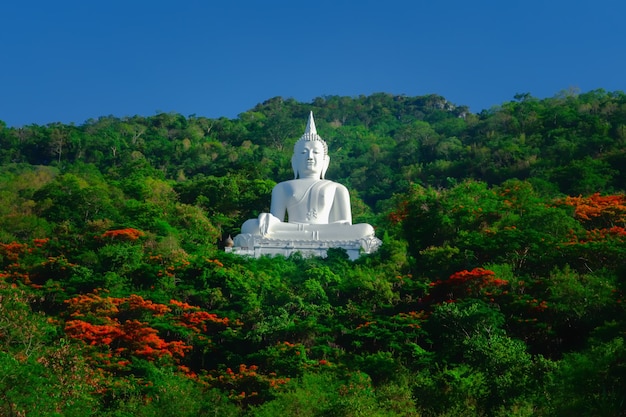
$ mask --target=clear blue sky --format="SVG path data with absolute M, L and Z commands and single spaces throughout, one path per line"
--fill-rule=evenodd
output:
M 573 86 L 583 92 L 600 88 L 610 91 L 626 91 L 626 2 L 622 0 L 499 0 L 495 1 L 351 0 L 280 1 L 226 0 L 170 1 L 150 0 L 67 1 L 19 0 L 4 3 L 0 16 L 0 119 L 10 126 L 58 122 L 81 124 L 91 118 L 110 115 L 119 117 L 170 112 L 214 118 L 225 116 L 231 118 L 272 97 L 280 96 L 306 102 L 325 95 L 363 96 L 378 92 L 409 95 L 440 94 L 456 105 L 468 105 L 473 113 L 511 100 L 516 93 L 528 93 L 537 98 L 551 97 Z

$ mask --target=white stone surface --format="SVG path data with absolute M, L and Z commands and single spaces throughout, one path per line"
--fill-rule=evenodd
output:
M 373 253 L 379 248 L 382 243 L 379 239 L 373 236 L 356 240 L 330 240 L 326 241 L 316 240 L 285 240 L 266 238 L 249 234 L 241 234 L 235 237 L 234 247 L 227 247 L 225 251 L 237 254 L 256 257 L 267 255 L 281 255 L 287 257 L 297 252 L 301 253 L 305 257 L 313 256 L 326 257 L 328 248 L 341 248 L 345 249 L 350 259 L 354 260 L 359 258 L 362 253 Z

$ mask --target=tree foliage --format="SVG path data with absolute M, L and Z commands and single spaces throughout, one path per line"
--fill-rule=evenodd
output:
M 57 124 L 11 128 L 0 122 L 0 327 L 0 415 L 195 416 L 339 415 L 346 416 L 436 416 L 623 415 L 626 408 L 624 356 L 626 274 L 626 94 L 599 90 L 538 100 L 526 93 L 478 115 L 437 95 L 409 97 L 381 93 L 356 97 L 326 96 L 305 104 L 276 96 L 231 120 L 164 113 L 148 117 L 101 117 L 78 126 Z M 312 109 L 319 133 L 329 144 L 332 161 L 327 176 L 350 188 L 355 221 L 372 223 L 384 244 L 378 252 L 351 262 L 342 249 L 330 249 L 326 258 L 281 257 L 252 259 L 223 252 L 223 240 L 238 233 L 242 222 L 268 210 L 274 183 L 292 178 L 289 157 Z

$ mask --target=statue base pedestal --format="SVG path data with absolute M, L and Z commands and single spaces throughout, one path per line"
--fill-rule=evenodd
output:
M 294 253 L 299 252 L 305 257 L 326 257 L 328 248 L 341 248 L 345 249 L 350 259 L 353 260 L 358 259 L 362 253 L 372 253 L 376 251 L 382 243 L 379 239 L 374 236 L 353 240 L 335 240 L 331 241 L 315 240 L 285 240 L 266 238 L 257 235 L 247 234 L 241 234 L 235 237 L 233 247 L 226 247 L 225 251 L 231 253 L 258 258 L 265 255 L 273 256 L 280 255 L 287 257 Z

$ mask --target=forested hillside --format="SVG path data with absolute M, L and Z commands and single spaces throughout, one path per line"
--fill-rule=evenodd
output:
M 0 416 L 572 416 L 626 416 L 626 93 L 599 90 L 581 94 L 566 92 L 545 100 L 525 94 L 477 115 L 436 95 L 413 97 L 379 94 L 357 97 L 324 96 L 306 104 L 277 96 L 230 120 L 169 113 L 145 117 L 101 117 L 78 126 L 57 124 L 8 127 L 0 121 Z M 293 178 L 290 161 L 293 144 L 302 135 L 309 111 L 314 112 L 318 133 L 328 142 L 331 164 L 325 177 L 346 185 L 351 193 L 354 222 L 370 222 L 384 243 L 378 252 L 350 262 L 344 250 L 331 250 L 327 258 L 284 257 L 252 259 L 224 253 L 223 239 L 237 234 L 243 221 L 269 209 L 270 191 L 277 182 Z

